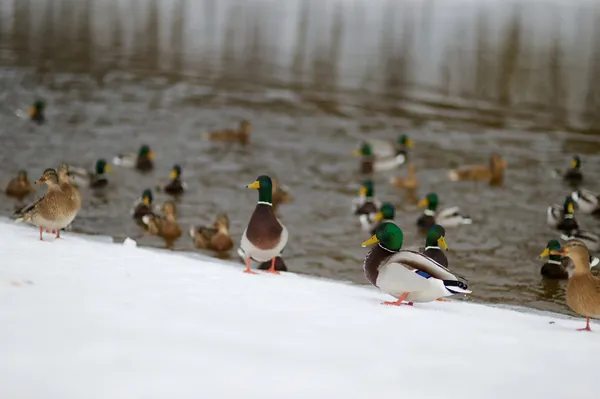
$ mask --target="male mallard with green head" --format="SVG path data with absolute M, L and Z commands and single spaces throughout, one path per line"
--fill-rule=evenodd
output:
M 132 215 L 138 224 L 145 226 L 142 220 L 143 217 L 147 215 L 152 215 L 154 212 L 152 207 L 153 199 L 153 195 L 151 189 L 147 189 L 143 191 L 142 195 L 136 202 L 132 211 Z
M 247 186 L 247 188 L 257 189 L 259 193 L 258 201 L 247 227 L 242 236 L 241 241 L 241 248 L 246 258 L 246 266 L 245 273 L 256 274 L 250 269 L 251 259 L 261 262 L 271 261 L 271 267 L 267 271 L 271 273 L 278 273 L 275 269 L 275 258 L 280 255 L 287 243 L 288 239 L 288 232 L 286 228 L 275 215 L 272 208 L 272 183 L 271 178 L 265 175 L 261 175 L 252 183 Z
M 183 194 L 185 190 L 186 184 L 182 180 L 182 170 L 181 165 L 177 164 L 173 166 L 170 175 L 170 181 L 164 186 L 163 190 L 168 194 L 175 196 Z
M 574 214 L 575 208 L 575 202 L 571 194 L 565 198 L 562 208 L 558 205 L 555 204 L 550 206 L 547 210 L 547 223 L 562 232 L 561 239 L 565 241 L 575 239 L 583 241 L 590 251 L 600 251 L 600 236 L 590 231 L 583 230 L 579 228 L 579 224 L 576 219 Z
M 29 115 L 30 119 L 40 125 L 45 122 L 45 115 L 44 111 L 45 109 L 45 105 L 44 101 L 40 100 L 36 100 L 29 110 Z
M 360 173 L 365 174 L 393 169 L 403 164 L 406 160 L 406 156 L 402 153 L 386 157 L 376 157 L 373 152 L 371 145 L 365 141 L 360 147 L 353 152 L 354 156 L 361 156 L 360 167 Z
M 395 142 L 390 140 L 370 139 L 366 141 L 371 147 L 372 151 L 375 156 L 379 158 L 383 158 L 392 156 L 397 155 L 403 155 L 408 159 L 408 152 L 413 146 L 413 141 L 405 134 L 400 134 Z
M 465 279 L 452 273 L 446 268 L 429 257 L 421 253 L 407 250 L 401 250 L 403 243 L 403 232 L 395 223 L 390 222 L 379 225 L 374 236 L 362 243 L 363 247 L 375 244 L 365 257 L 363 268 L 367 280 L 382 291 L 397 298 L 397 301 L 382 303 L 388 305 L 402 306 L 404 300 L 410 301 L 409 306 L 414 302 L 428 302 L 456 294 L 463 294 L 470 293 Z
M 464 224 L 471 224 L 472 220 L 469 216 L 461 214 L 460 210 L 457 206 L 446 208 L 437 212 L 439 200 L 437 193 L 428 193 L 418 204 L 419 207 L 424 207 L 426 208 L 421 216 L 417 220 L 417 226 L 426 232 L 427 232 L 436 224 L 446 227 L 455 227 Z
M 573 155 L 571 162 L 571 168 L 567 169 L 563 174 L 559 170 L 555 170 L 554 173 L 557 177 L 562 175 L 563 180 L 572 186 L 577 186 L 583 182 L 582 164 L 581 159 L 578 155 Z
M 370 231 L 371 225 L 370 215 L 376 214 L 381 206 L 381 202 L 374 197 L 374 185 L 371 179 L 367 179 L 362 182 L 359 192 L 359 196 L 352 201 L 353 214 L 357 216 L 364 231 Z
M 106 187 L 108 184 L 108 180 L 106 173 L 113 172 L 109 164 L 103 159 L 98 159 L 95 164 L 94 171 L 89 171 L 83 168 L 70 166 L 69 170 L 76 185 L 98 189 Z
M 369 221 L 371 222 L 370 229 L 372 235 L 375 234 L 377 227 L 383 223 L 389 222 L 393 222 L 395 215 L 395 207 L 390 203 L 383 203 L 380 209 L 374 214 L 369 215 Z
M 443 226 L 436 224 L 428 231 L 425 243 L 425 247 L 420 252 L 432 259 L 443 266 L 448 268 L 448 260 L 444 252 L 448 250 L 447 244 L 445 240 L 445 230 Z
M 155 156 L 153 152 L 148 145 L 144 144 L 139 149 L 137 154 L 133 153 L 121 154 L 118 155 L 112 160 L 115 165 L 126 167 L 134 167 L 140 171 L 147 172 L 153 169 L 154 165 L 153 160 Z
M 5 189 L 6 195 L 17 198 L 20 201 L 27 196 L 34 192 L 35 192 L 35 188 L 28 179 L 27 173 L 24 169 L 18 172 L 16 177 L 10 180 Z

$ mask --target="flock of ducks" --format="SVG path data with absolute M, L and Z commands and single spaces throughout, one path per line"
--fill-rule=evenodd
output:
M 404 232 L 394 221 L 396 211 L 393 204 L 376 199 L 373 180 L 367 178 L 362 181 L 358 197 L 352 201 L 352 211 L 362 229 L 373 235 L 361 245 L 373 246 L 365 256 L 363 268 L 366 279 L 373 285 L 397 300 L 383 303 L 389 305 L 412 305 L 416 302 L 445 301 L 448 296 L 471 293 L 466 279 L 450 270 L 447 256 L 446 229 L 473 223 L 457 206 L 441 208 L 438 194 L 431 191 L 417 202 L 425 210 L 414 223 L 425 236 L 425 245 L 417 251 L 404 249 Z M 577 187 L 583 180 L 580 157 L 574 157 L 571 168 L 563 173 L 555 172 L 577 188 L 566 197 L 562 206 L 550 205 L 547 214 L 548 223 L 560 231 L 564 246 L 557 240 L 550 240 L 539 258 L 549 258 L 540 271 L 547 278 L 569 279 L 567 287 L 567 303 L 574 311 L 587 319 L 585 330 L 590 330 L 589 318 L 600 317 L 600 278 L 591 274 L 591 267 L 598 265 L 600 260 L 588 252 L 600 250 L 600 237 L 581 229 L 575 217 L 575 211 L 594 216 L 600 215 L 600 195 Z M 60 239 L 60 232 L 72 222 L 81 208 L 80 186 L 101 190 L 109 184 L 106 174 L 112 170 L 105 160 L 99 158 L 93 171 L 62 164 L 56 169 L 47 169 L 35 183 L 47 185 L 48 193 L 15 213 L 19 222 L 24 221 L 39 227 L 41 241 L 44 231 L 53 233 Z M 258 200 L 236 251 L 245 263 L 244 273 L 257 274 L 252 267 L 254 261 L 261 270 L 274 274 L 287 270 L 281 255 L 288 242 L 289 232 L 275 213 L 277 205 L 293 201 L 291 197 L 271 176 L 261 175 L 246 187 L 258 191 Z M 169 249 L 183 234 L 176 218 L 175 201 L 166 201 L 159 211 L 154 207 L 152 189 L 145 189 L 132 210 L 133 219 L 149 234 L 162 237 Z M 360 157 L 359 171 L 366 176 L 396 168 L 408 161 L 413 142 L 405 135 L 400 135 L 396 141 L 366 140 L 353 153 Z M 213 250 L 220 253 L 230 251 L 234 245 L 229 233 L 229 217 L 224 213 L 217 215 L 212 226 L 191 226 L 189 234 L 197 248 Z M 448 178 L 453 181 L 465 180 L 486 181 L 490 186 L 502 185 L 507 164 L 499 154 L 493 153 L 487 165 L 467 165 L 448 172 Z M 113 160 L 114 165 L 134 168 L 141 172 L 152 171 L 154 155 L 149 146 L 143 144 L 137 153 L 117 155 Z M 204 138 L 211 141 L 248 144 L 253 126 L 242 120 L 238 129 L 205 133 Z M 35 190 L 24 170 L 6 185 L 6 194 L 22 200 Z M 406 191 L 407 198 L 417 199 L 418 184 L 415 167 L 411 163 L 406 177 L 392 177 L 391 184 Z M 183 194 L 186 189 L 180 165 L 173 165 L 168 184 L 156 188 L 175 197 Z M 33 122 L 43 123 L 44 102 L 37 101 L 28 113 Z

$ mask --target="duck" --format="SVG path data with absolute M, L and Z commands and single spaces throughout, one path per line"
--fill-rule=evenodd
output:
M 503 182 L 505 168 L 506 169 L 507 165 L 506 161 L 497 153 L 493 153 L 490 157 L 489 165 L 466 165 L 456 169 L 449 171 L 448 176 L 451 181 L 467 180 L 476 181 L 488 181 L 491 186 L 501 185 Z
M 244 145 L 249 144 L 250 134 L 253 128 L 252 124 L 248 120 L 244 120 L 240 122 L 238 129 L 227 129 L 218 131 L 208 132 L 203 135 L 206 140 L 219 142 L 237 142 Z
M 360 156 L 361 158 L 359 170 L 363 174 L 371 174 L 374 172 L 379 172 L 393 169 L 403 164 L 406 160 L 406 156 L 402 153 L 386 157 L 377 157 L 373 154 L 372 147 L 365 141 L 360 147 L 352 153 L 356 156 Z
M 579 227 L 574 214 L 575 202 L 570 195 L 565 198 L 562 206 L 555 204 L 550 205 L 547 209 L 547 224 L 563 232 L 570 233 L 578 229 Z
M 543 252 L 539 255 L 539 259 L 548 258 L 548 259 L 541 268 L 540 272 L 543 277 L 550 279 L 569 279 L 568 269 L 570 261 L 569 258 L 556 253 L 561 251 L 562 246 L 557 240 L 553 239 L 548 242 Z M 589 260 L 591 268 L 598 266 L 600 263 L 600 258 L 591 255 Z
M 374 185 L 372 180 L 368 179 L 362 182 L 359 192 L 359 196 L 353 200 L 352 209 L 354 215 L 358 216 L 361 227 L 366 231 L 370 231 L 372 222 L 370 219 L 373 214 L 377 213 L 382 203 L 374 197 Z
M 46 119 L 45 116 L 45 102 L 42 100 L 36 100 L 29 110 L 29 116 L 30 120 L 40 125 L 44 123 Z
M 564 232 L 560 235 L 560 239 L 566 242 L 572 240 L 578 240 L 583 242 L 590 251 L 596 252 L 600 251 L 600 236 L 592 232 L 585 230 L 578 229 L 570 232 L 571 233 Z
M 26 197 L 36 191 L 35 190 L 34 185 L 29 181 L 27 171 L 21 170 L 17 172 L 17 176 L 9 181 L 5 188 L 6 195 L 16 198 L 21 201 Z
M 419 185 L 416 175 L 416 166 L 412 163 L 408 165 L 408 176 L 404 177 L 397 176 L 390 178 L 390 182 L 394 187 L 403 189 L 408 190 L 412 190 L 416 191 L 418 189 Z
M 60 187 L 62 192 L 64 193 L 66 197 L 64 210 L 67 216 L 65 220 L 66 224 L 60 228 L 64 228 L 65 228 L 71 224 L 81 209 L 82 201 L 80 193 L 77 187 L 76 187 L 71 183 L 72 175 L 69 166 L 63 163 L 58 166 L 57 173 Z M 60 229 L 57 231 L 57 238 L 60 238 Z
M 143 144 L 139 149 L 137 154 L 133 153 L 125 153 L 117 155 L 113 160 L 113 164 L 118 166 L 129 167 L 133 167 L 142 172 L 147 172 L 153 169 L 154 165 L 153 161 L 155 157 L 154 153 L 147 144 Z
M 444 252 L 449 250 L 448 246 L 445 240 L 445 230 L 443 226 L 436 224 L 430 228 L 426 236 L 425 247 L 420 249 L 419 251 L 448 269 L 448 260 Z
M 173 196 L 177 196 L 183 194 L 187 186 L 185 182 L 183 182 L 181 177 L 182 173 L 182 169 L 179 164 L 175 164 L 172 169 L 170 173 L 170 181 L 163 187 L 161 189 L 168 194 Z
M 403 154 L 407 159 L 409 150 L 413 147 L 414 143 L 406 134 L 400 134 L 395 142 L 393 141 L 373 139 L 365 141 L 371 146 L 374 156 L 382 158 Z
M 376 229 L 380 224 L 395 220 L 395 206 L 387 202 L 382 204 L 378 211 L 376 213 L 369 215 L 369 221 L 371 222 L 370 229 L 371 235 L 375 234 Z
M 472 220 L 470 216 L 465 215 L 460 212 L 460 208 L 457 206 L 446 208 L 438 212 L 437 211 L 439 201 L 438 194 L 431 192 L 419 201 L 418 206 L 426 208 L 421 216 L 417 220 L 417 226 L 427 232 L 435 225 L 438 224 L 445 227 L 455 227 L 461 225 L 472 224 Z
M 274 209 L 277 209 L 278 205 L 283 204 L 289 204 L 294 200 L 290 193 L 281 185 L 279 183 L 277 179 L 271 176 L 271 179 L 273 184 L 272 195 L 273 205 Z
M 466 279 L 451 272 L 445 267 L 426 255 L 415 251 L 407 250 L 402 250 L 403 240 L 403 232 L 394 222 L 380 224 L 374 236 L 362 243 L 362 248 L 375 244 L 365 256 L 363 267 L 365 276 L 370 283 L 385 293 L 397 298 L 397 300 L 383 302 L 384 305 L 401 306 L 406 299 L 411 307 L 414 302 L 429 302 L 453 295 L 471 293 Z
M 47 193 L 30 204 L 15 213 L 17 223 L 26 222 L 39 227 L 40 236 L 40 240 L 43 240 L 43 231 L 49 232 L 51 231 L 56 233 L 56 238 L 60 238 L 60 230 L 70 224 L 73 205 L 69 193 L 64 192 L 61 188 L 59 177 L 56 170 L 48 167 L 34 184 L 45 184 L 49 187 Z
M 95 168 L 93 172 L 83 168 L 70 166 L 69 170 L 73 178 L 74 183 L 78 186 L 88 187 L 96 189 L 105 188 L 108 184 L 108 179 L 105 173 L 111 173 L 112 169 L 105 159 L 98 159 L 95 164 Z
M 275 257 L 274 267 L 275 271 L 282 272 L 287 272 L 288 270 L 287 266 L 285 262 L 281 256 Z M 271 267 L 272 261 L 265 261 L 267 262 L 258 263 L 257 269 L 259 270 L 268 271 Z M 237 252 L 241 259 L 242 263 L 246 264 L 246 258 L 245 254 L 241 248 L 238 248 Z
M 226 213 L 217 214 L 216 220 L 213 226 L 191 226 L 189 233 L 193 240 L 195 247 L 201 249 L 209 249 L 221 253 L 229 251 L 233 246 L 233 242 L 229 234 L 229 219 Z
M 577 206 L 577 210 L 585 214 L 590 214 L 596 217 L 600 217 L 600 197 L 598 194 L 588 190 L 583 189 L 579 189 L 572 192 L 571 197 Z
M 142 221 L 147 227 L 148 232 L 152 235 L 160 236 L 165 242 L 168 249 L 174 249 L 174 242 L 181 237 L 182 233 L 179 225 L 176 219 L 176 205 L 171 201 L 166 201 L 161 208 L 164 215 L 147 214 L 142 217 Z
M 153 195 L 151 189 L 145 189 L 142 194 L 142 195 L 134 204 L 132 211 L 132 215 L 136 222 L 142 226 L 146 226 L 143 221 L 142 218 L 147 215 L 154 215 L 153 202 Z
M 271 265 L 267 272 L 276 274 L 280 273 L 275 268 L 275 261 L 277 256 L 279 256 L 287 244 L 288 240 L 288 230 L 275 215 L 272 208 L 272 181 L 270 177 L 266 175 L 261 175 L 252 183 L 246 186 L 249 188 L 258 190 L 258 201 L 247 226 L 242 235 L 240 247 L 243 252 L 246 259 L 246 268 L 244 272 L 252 274 L 257 274 L 250 269 L 251 258 L 261 263 L 271 261 Z
M 582 331 L 591 331 L 590 324 L 590 318 L 600 318 L 600 277 L 594 276 L 591 272 L 589 251 L 585 244 L 579 240 L 571 240 L 564 244 L 561 250 L 554 250 L 548 251 L 548 255 L 556 255 L 569 257 L 573 264 L 573 269 L 569 271 L 569 277 L 566 292 L 567 305 L 576 313 L 586 317 L 586 327 L 577 330 Z
M 582 164 L 581 159 L 578 155 L 573 155 L 571 162 L 571 167 L 564 172 L 557 170 L 554 171 L 554 175 L 558 177 L 562 177 L 564 181 L 573 186 L 577 186 L 583 182 Z

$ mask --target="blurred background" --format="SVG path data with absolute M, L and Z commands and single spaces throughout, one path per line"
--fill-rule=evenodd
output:
M 179 220 L 185 233 L 192 224 L 211 223 L 218 211 L 228 212 L 236 245 L 256 204 L 256 192 L 243 188 L 261 174 L 275 175 L 290 190 L 295 202 L 279 206 L 278 214 L 291 233 L 284 255 L 290 271 L 365 283 L 361 265 L 366 251 L 359 245 L 367 237 L 349 210 L 361 182 L 357 159 L 350 155 L 364 137 L 394 139 L 403 132 L 416 142 L 410 156 L 417 169 L 421 196 L 432 190 L 440 195 L 441 206 L 458 205 L 474 219 L 472 225 L 447 230 L 450 268 L 470 279 L 473 300 L 513 304 L 564 312 L 564 282 L 542 280 L 537 256 L 558 233 L 545 225 L 546 206 L 561 201 L 571 191 L 549 173 L 555 168 L 566 169 L 573 153 L 582 157 L 587 189 L 598 190 L 600 112 L 600 3 L 593 1 L 423 0 L 5 0 L 0 3 L 0 175 L 4 184 L 21 168 L 37 179 L 43 170 L 64 161 L 91 169 L 97 158 L 107 158 L 149 143 L 157 157 L 155 171 L 145 175 L 113 166 L 109 189 L 99 195 L 83 189 L 84 205 L 72 228 L 85 233 L 137 238 L 142 245 L 162 246 L 158 239 L 143 236 L 131 217 L 131 206 L 144 189 L 167 181 L 172 164 L 181 164 L 188 191 L 178 203 Z M 421 211 L 388 183 L 391 176 L 407 173 L 405 168 L 374 176 L 376 197 L 397 205 L 396 221 L 405 231 L 405 245 L 415 247 L 424 243 L 414 224 Z M 461 164 L 486 163 L 492 151 L 500 152 L 509 164 L 503 187 L 448 181 L 446 171 Z M 235 127 L 245 118 L 255 126 L 248 147 L 204 141 L 203 132 Z M 38 126 L 15 115 L 39 98 L 45 100 L 47 124 Z M 184 235 L 176 244 L 176 250 L 194 251 L 190 236 Z M 0 211 L 8 217 L 17 203 L 7 198 L 0 203 Z M 594 231 L 600 227 L 594 220 L 584 219 L 581 227 Z M 168 198 L 155 192 L 155 203 Z

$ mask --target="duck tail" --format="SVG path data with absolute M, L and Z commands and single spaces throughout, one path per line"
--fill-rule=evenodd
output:
M 123 162 L 122 156 L 118 155 L 119 156 L 115 156 L 112 161 L 114 165 L 119 166 L 121 166 Z
M 459 175 L 457 171 L 456 170 L 452 170 L 448 172 L 448 178 L 452 181 L 458 181 L 459 179 Z
M 24 222 L 24 218 L 25 217 L 22 216 L 18 217 L 16 220 L 15 218 L 15 223 L 20 223 Z
M 454 294 L 467 294 L 472 293 L 472 291 L 468 289 L 468 287 L 466 283 L 461 281 L 455 280 L 443 280 L 444 285 L 447 290 Z
M 472 224 L 472 218 L 470 216 L 464 215 L 462 221 L 461 219 L 461 224 Z
M 143 216 L 142 217 L 142 222 L 146 225 L 148 225 L 150 221 L 150 215 L 145 215 Z

